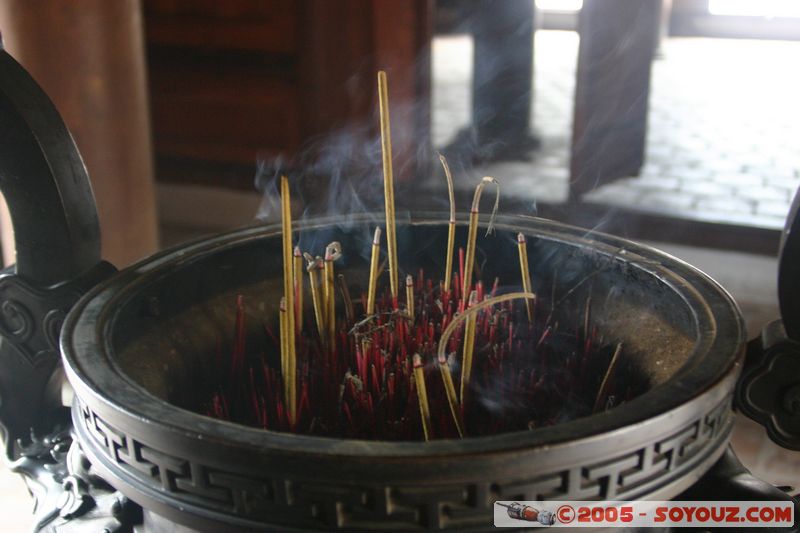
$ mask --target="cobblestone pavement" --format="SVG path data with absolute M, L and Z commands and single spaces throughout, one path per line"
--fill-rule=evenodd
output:
M 584 202 L 700 220 L 780 229 L 800 179 L 800 100 L 797 96 L 800 70 L 791 67 L 800 61 L 800 42 L 673 38 L 664 43 L 664 57 L 653 63 L 646 157 L 640 176 L 625 178 L 600 187 L 585 196 Z M 536 35 L 535 96 L 532 123 L 543 145 L 532 157 L 531 162 L 505 162 L 474 169 L 473 176 L 462 177 L 458 185 L 469 189 L 476 175 L 493 174 L 503 181 L 505 193 L 550 203 L 564 202 L 567 196 L 569 150 L 578 38 L 575 32 L 539 31 Z M 434 43 L 433 142 L 442 145 L 469 120 L 469 87 L 472 43 L 469 36 L 438 37 Z

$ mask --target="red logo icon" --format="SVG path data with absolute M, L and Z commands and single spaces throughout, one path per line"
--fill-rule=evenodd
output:
M 572 522 L 575 518 L 575 511 L 573 507 L 569 505 L 563 505 L 558 508 L 556 512 L 556 516 L 559 522 L 564 524 L 568 524 Z

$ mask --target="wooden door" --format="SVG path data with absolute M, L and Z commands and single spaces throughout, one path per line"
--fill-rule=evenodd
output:
M 378 135 L 376 70 L 388 70 L 394 144 L 399 180 L 403 178 L 402 169 L 411 168 L 403 162 L 415 156 L 417 147 L 428 142 L 429 69 L 426 55 L 430 39 L 431 0 L 386 1 L 371 0 L 144 0 L 158 179 L 252 190 L 257 159 L 291 160 L 321 136 L 350 128 L 354 136 L 366 127 L 372 135 Z

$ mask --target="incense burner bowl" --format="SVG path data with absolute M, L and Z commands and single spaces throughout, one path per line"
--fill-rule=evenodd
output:
M 484 529 L 491 525 L 494 500 L 672 498 L 691 485 L 723 454 L 732 426 L 731 400 L 743 353 L 744 333 L 741 316 L 728 294 L 699 271 L 656 250 L 609 236 L 530 217 L 499 217 L 496 236 L 479 239 L 477 258 L 483 277 L 515 285 L 519 271 L 515 238 L 518 231 L 527 234 L 534 291 L 548 292 L 556 279 L 551 305 L 557 320 L 581 320 L 585 300 L 591 290 L 593 323 L 625 346 L 625 355 L 647 387 L 643 394 L 606 412 L 531 430 L 484 437 L 424 442 L 378 442 L 304 436 L 256 429 L 206 417 L 189 409 L 206 393 L 216 339 L 231 339 L 236 294 L 244 294 L 252 324 L 274 315 L 282 291 L 279 226 L 251 228 L 191 243 L 157 255 L 115 275 L 79 301 L 66 320 L 61 339 L 65 368 L 75 393 L 71 416 L 81 448 L 107 481 L 145 509 L 145 525 L 155 531 L 172 522 L 196 530 L 315 530 Z M 366 215 L 307 221 L 298 232 L 303 249 L 319 249 L 332 240 L 341 241 L 346 254 L 340 269 L 357 292 L 365 284 L 371 233 L 379 217 Z M 446 216 L 425 215 L 398 223 L 400 268 L 441 272 L 447 234 Z M 464 240 L 467 227 L 459 224 L 457 239 Z

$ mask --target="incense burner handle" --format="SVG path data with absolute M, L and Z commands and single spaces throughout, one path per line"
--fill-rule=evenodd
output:
M 746 357 L 742 373 L 737 383 L 735 399 L 737 408 L 746 416 L 764 426 L 770 439 L 784 448 L 800 451 L 800 342 L 788 337 L 782 320 L 776 320 L 764 327 L 761 335 L 748 343 Z
M 8 459 L 18 459 L 22 446 L 29 442 L 32 433 L 45 434 L 59 423 L 69 424 L 61 407 L 58 339 L 65 315 L 81 295 L 115 269 L 100 259 L 100 230 L 92 192 L 84 164 L 69 132 L 50 99 L 20 64 L 0 47 L 0 187 L 8 205 L 14 230 L 17 264 L 0 272 L 0 435 Z
M 737 384 L 736 403 L 741 412 L 765 427 L 770 438 L 784 448 L 800 450 L 800 273 L 800 190 L 795 195 L 781 239 L 778 277 L 778 294 L 781 318 L 765 326 L 760 336 L 749 342 L 743 372 Z

